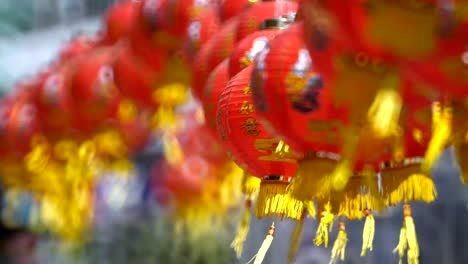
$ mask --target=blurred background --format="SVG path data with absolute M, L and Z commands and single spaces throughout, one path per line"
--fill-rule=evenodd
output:
M 238 261 L 228 245 L 234 236 L 236 225 L 240 217 L 240 212 L 232 212 L 232 222 L 224 234 L 216 233 L 206 238 L 211 247 L 182 239 L 176 240 L 168 233 L 174 223 L 163 215 L 159 206 L 148 189 L 148 180 L 152 164 L 161 157 L 161 149 L 156 141 L 144 152 L 133 159 L 137 165 L 136 176 L 124 184 L 111 179 L 107 183 L 104 176 L 98 187 L 98 203 L 96 207 L 96 228 L 89 243 L 79 247 L 63 243 L 44 235 L 35 235 L 18 225 L 12 226 L 3 220 L 0 231 L 0 263 L 44 264 L 93 263 L 105 264 L 130 263 L 134 264 L 167 263 L 246 263 L 257 251 L 272 220 L 252 221 L 242 260 Z M 79 32 L 95 32 L 102 26 L 101 17 L 113 1 L 109 0 L 0 0 L 0 94 L 4 94 L 14 87 L 17 80 L 26 79 L 49 63 L 63 44 Z M 440 198 L 432 204 L 414 204 L 413 210 L 421 251 L 421 263 L 428 264 L 452 263 L 457 264 L 468 263 L 468 188 L 459 183 L 459 172 L 451 150 L 446 150 L 441 161 L 434 169 L 434 177 Z M 361 231 L 364 223 L 357 221 L 348 223 L 348 246 L 346 263 L 397 263 L 399 257 L 391 252 L 398 242 L 399 230 L 402 223 L 402 207 L 396 207 L 376 217 L 376 236 L 373 250 L 366 259 L 359 256 L 362 237 Z M 329 262 L 330 249 L 314 247 L 313 241 L 318 221 L 307 218 L 297 258 L 295 264 L 320 264 Z M 275 264 L 285 264 L 293 223 L 286 221 L 277 224 L 277 232 L 272 246 L 264 263 Z M 33 203 L 25 197 L 21 202 L 23 209 L 15 213 L 27 220 Z M 182 251 L 173 252 L 174 243 L 186 243 Z M 337 232 L 336 225 L 330 237 L 333 242 Z M 3 191 L 1 199 L 8 199 Z

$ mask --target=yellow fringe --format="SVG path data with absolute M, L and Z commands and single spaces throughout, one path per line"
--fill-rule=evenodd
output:
M 298 221 L 296 223 L 291 236 L 290 248 L 288 254 L 287 263 L 289 264 L 293 263 L 294 259 L 295 259 L 300 242 L 304 224 L 305 218 L 306 218 L 307 210 L 304 210 L 301 219 Z
M 285 182 L 277 181 L 262 181 L 260 187 L 255 211 L 256 213 L 256 217 L 260 219 L 264 217 L 268 217 L 272 216 L 279 217 L 282 219 L 286 216 L 286 217 L 297 220 L 301 217 L 304 206 L 303 202 L 299 200 L 295 199 L 289 195 L 287 191 L 289 183 Z
M 329 264 L 334 264 L 338 262 L 338 260 L 344 261 L 345 260 L 345 256 L 346 246 L 348 241 L 344 223 L 340 223 L 340 229 L 331 252 L 331 258 Z
M 242 192 L 243 194 L 250 195 L 258 191 L 260 187 L 261 179 L 260 179 L 257 177 L 251 175 L 246 171 L 244 171 L 242 181 Z
M 232 243 L 231 244 L 231 248 L 233 248 L 236 254 L 237 258 L 239 258 L 242 256 L 243 246 L 246 239 L 249 231 L 250 221 L 251 215 L 250 217 L 251 212 L 250 211 L 252 203 L 252 198 L 250 197 L 246 200 L 246 204 L 244 210 L 243 216 L 240 224 L 238 228 L 237 234 Z
M 326 159 L 322 159 L 315 158 L 309 159 L 302 160 L 299 164 L 297 172 L 295 177 L 289 188 L 290 195 L 294 198 L 303 201 L 310 201 L 314 199 L 318 194 L 324 192 L 322 181 L 325 178 L 333 171 L 336 166 L 337 162 L 332 160 Z
M 437 195 L 436 189 L 432 179 L 428 176 L 419 173 L 420 167 L 416 165 L 403 168 L 382 171 L 381 177 L 382 175 L 383 196 L 387 204 L 391 206 L 395 205 L 401 202 L 422 201 L 429 203 L 434 201 Z

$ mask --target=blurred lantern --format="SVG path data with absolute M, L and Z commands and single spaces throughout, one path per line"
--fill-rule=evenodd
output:
M 197 76 L 192 81 L 192 89 L 193 93 L 197 98 L 201 98 L 206 81 L 212 70 L 220 63 L 229 56 L 235 45 L 235 31 L 239 22 L 239 18 L 237 17 L 225 22 L 218 32 L 211 37 L 202 47 L 194 60 L 194 64 L 192 68 L 193 76 Z
M 104 38 L 104 43 L 111 45 L 115 43 L 123 38 L 127 36 L 127 35 L 133 27 L 137 17 L 137 13 L 140 8 L 142 1 L 125 0 L 118 2 L 111 6 L 107 13 L 105 17 L 106 30 Z
M 270 40 L 274 38 L 279 32 L 279 30 L 286 27 L 288 21 L 284 19 L 266 19 L 262 24 L 259 31 L 257 31 L 249 35 L 239 42 L 233 50 L 229 58 L 229 77 L 232 78 L 233 77 L 244 68 L 253 63 L 254 60 L 258 53 L 261 52 L 268 42 Z
M 146 107 L 154 107 L 155 103 L 152 98 L 152 93 L 155 88 L 155 83 L 158 81 L 159 73 L 151 68 L 142 58 L 134 54 L 129 46 L 123 46 L 116 55 L 116 60 L 114 65 L 115 77 L 118 87 L 122 96 L 129 98 Z
M 94 51 L 76 62 L 76 69 L 73 74 L 72 81 L 71 92 L 79 118 L 86 122 L 89 122 L 90 128 L 109 118 L 115 118 L 118 105 L 120 99 L 120 95 L 116 85 L 114 77 L 115 75 L 113 66 L 115 59 L 116 49 L 112 48 L 102 48 Z
M 277 135 L 291 145 L 292 149 L 300 152 L 303 156 L 299 163 L 298 173 L 292 185 L 291 191 L 293 196 L 304 201 L 310 201 L 319 196 L 326 200 L 325 202 L 331 202 L 329 192 L 334 189 L 349 191 L 352 186 L 347 186 L 347 179 L 336 178 L 332 180 L 329 176 L 336 168 L 344 151 L 342 147 L 347 131 L 348 113 L 342 109 L 334 107 L 330 89 L 324 87 L 324 83 L 320 75 L 313 67 L 313 61 L 309 55 L 302 38 L 302 23 L 297 23 L 277 35 L 258 56 L 255 62 L 252 77 L 252 90 L 254 100 L 260 121 L 270 133 Z M 374 176 L 371 181 L 376 181 L 375 174 L 367 173 L 378 169 L 378 154 L 381 150 L 377 148 L 364 152 L 368 155 L 357 155 L 355 160 L 349 160 L 353 176 L 358 180 L 353 180 L 354 189 L 358 190 L 366 184 L 364 175 Z M 341 210 L 340 203 L 346 203 L 343 193 L 335 193 L 333 211 Z M 357 207 L 352 210 L 358 210 L 360 217 L 362 215 Z M 350 215 L 349 211 L 343 211 Z
M 282 217 L 286 216 L 295 219 L 299 219 L 302 213 L 302 203 L 289 197 L 286 191 L 287 187 L 296 173 L 297 165 L 297 155 L 282 141 L 272 137 L 259 122 L 251 97 L 250 84 L 250 78 L 253 68 L 249 65 L 237 75 L 231 79 L 220 97 L 217 116 L 217 128 L 225 148 L 236 163 L 251 174 L 262 179 L 257 204 L 256 213 L 257 217 L 276 215 Z
M 226 59 L 218 65 L 211 73 L 208 79 L 207 79 L 203 94 L 200 98 L 202 103 L 207 126 L 212 134 L 216 139 L 220 139 L 216 129 L 216 117 L 218 106 L 218 102 L 221 95 L 223 91 L 229 80 L 228 73 L 228 59 Z
M 223 21 L 226 21 L 240 14 L 245 10 L 251 6 L 260 1 L 254 0 L 243 0 L 235 1 L 225 0 L 221 0 L 222 3 L 221 3 L 219 8 L 220 12 L 220 16 Z
M 71 93 L 71 78 L 74 68 L 72 61 L 67 63 L 51 69 L 42 76 L 36 89 L 34 98 L 39 112 L 41 121 L 48 134 L 48 136 L 54 138 L 64 134 L 76 124 L 76 114 L 73 96 Z
M 65 63 L 69 62 L 70 59 L 72 59 L 78 55 L 83 54 L 93 49 L 97 46 L 98 42 L 94 37 L 84 34 L 80 34 L 75 37 L 62 48 L 59 53 L 57 64 Z
M 213 35 L 219 31 L 220 26 L 220 22 L 216 12 L 214 8 L 208 8 L 202 12 L 201 12 L 194 17 L 191 21 L 187 29 L 186 38 L 184 45 L 184 52 L 188 59 L 192 61 L 200 49 Z
M 284 17 L 291 22 L 293 20 L 297 10 L 297 3 L 289 1 L 269 1 L 267 2 L 262 2 L 255 4 L 250 8 L 244 12 L 239 15 L 239 24 L 237 28 L 235 39 L 236 42 L 239 42 L 250 34 L 258 30 L 263 22 L 267 19 L 273 18 Z

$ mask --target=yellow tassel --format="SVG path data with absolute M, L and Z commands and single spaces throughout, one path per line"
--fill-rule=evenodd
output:
M 306 201 L 305 200 L 304 205 L 307 210 L 307 212 L 310 217 L 314 217 L 315 219 L 316 214 L 316 210 L 315 205 L 313 201 Z
M 432 137 L 428 145 L 423 163 L 422 168 L 424 172 L 429 173 L 433 165 L 437 160 L 440 154 L 444 149 L 450 142 L 452 131 L 451 122 L 452 116 L 450 107 L 444 108 L 440 118 L 439 108 L 440 106 L 436 103 L 434 106 L 433 121 L 434 125 Z
M 290 196 L 288 192 L 288 182 L 269 180 L 262 180 L 257 200 L 256 208 L 255 209 L 256 217 L 260 219 L 264 217 L 276 216 L 282 219 L 286 216 L 286 217 L 297 220 L 301 217 L 304 205 L 302 201 L 296 199 Z
M 300 242 L 304 224 L 305 219 L 307 214 L 307 210 L 304 210 L 301 219 L 298 221 L 296 223 L 291 236 L 290 249 L 289 248 L 287 263 L 289 264 L 293 263 L 294 259 L 295 259 Z
M 375 231 L 375 221 L 373 216 L 370 210 L 366 209 L 365 212 L 366 218 L 363 231 L 363 242 L 362 247 L 361 256 L 365 256 L 367 251 L 367 250 L 372 251 L 373 249 L 373 243 Z
M 401 263 L 404 256 L 405 250 L 407 250 L 407 258 L 408 264 L 419 264 L 419 248 L 414 221 L 411 215 L 411 209 L 409 205 L 405 204 L 404 207 L 404 212 L 405 216 L 403 225 L 400 231 L 400 238 L 398 246 L 393 250 L 394 253 L 398 251 L 399 257 L 399 263 Z
M 250 263 L 253 259 L 256 260 L 252 263 L 255 264 L 261 264 L 263 261 L 266 255 L 266 254 L 270 247 L 272 243 L 273 242 L 275 229 L 274 222 L 273 222 L 269 229 L 268 233 L 259 250 L 257 253 L 247 264 Z
M 329 263 L 329 264 L 333 264 L 338 262 L 338 260 L 344 261 L 345 260 L 345 256 L 346 246 L 348 241 L 344 223 L 342 221 L 340 224 L 340 229 L 332 249 L 331 254 L 331 259 Z
M 163 147 L 166 159 L 168 160 L 169 164 L 174 165 L 178 164 L 183 160 L 184 156 L 182 149 L 178 140 L 176 136 L 173 132 L 168 131 L 163 135 L 162 139 Z
M 314 243 L 317 247 L 323 244 L 326 249 L 328 246 L 329 236 L 329 232 L 331 232 L 332 227 L 334 219 L 334 215 L 330 213 L 330 206 L 326 205 L 324 210 L 321 213 L 321 217 L 319 225 L 316 232 L 316 236 L 314 240 Z
M 244 171 L 242 183 L 242 192 L 243 194 L 250 195 L 254 193 L 259 190 L 261 181 L 262 180 L 257 177 L 255 177 L 249 174 L 248 172 Z
M 300 162 L 298 168 L 297 173 L 292 182 L 289 188 L 290 193 L 292 197 L 302 201 L 312 200 L 316 197 L 318 193 L 326 193 L 326 190 L 324 190 L 322 182 L 324 178 L 331 174 L 336 167 L 337 161 L 326 159 L 312 158 L 314 159 L 305 159 Z
M 333 189 L 337 191 L 343 190 L 346 186 L 348 182 L 352 175 L 351 163 L 347 160 L 341 160 L 333 172 L 331 176 L 332 184 Z
M 386 200 L 388 205 L 395 205 L 401 202 L 408 202 L 417 200 L 429 203 L 435 200 L 437 193 L 433 180 L 428 176 L 418 173 L 419 169 L 419 166 L 412 166 L 408 167 L 395 170 L 383 171 L 382 174 L 383 195 Z
M 395 135 L 399 129 L 399 120 L 402 107 L 402 100 L 398 92 L 399 82 L 399 76 L 396 74 L 390 74 L 382 83 L 383 87 L 379 89 L 373 102 L 368 112 L 368 120 L 374 133 L 379 137 L 383 138 Z
M 235 238 L 231 244 L 231 248 L 233 248 L 236 254 L 237 258 L 239 258 L 242 256 L 243 246 L 246 239 L 249 231 L 250 221 L 251 215 L 250 217 L 251 212 L 250 211 L 252 203 L 252 197 L 248 197 L 246 201 L 244 212 L 241 222 L 238 228 L 237 234 Z

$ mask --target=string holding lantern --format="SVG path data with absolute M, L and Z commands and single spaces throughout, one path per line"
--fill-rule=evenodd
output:
M 257 200 L 256 214 L 259 219 L 265 216 L 276 216 L 300 219 L 303 207 L 302 202 L 290 198 L 286 191 L 288 186 L 295 174 L 297 166 L 297 157 L 284 142 L 272 137 L 258 121 L 255 108 L 252 101 L 250 87 L 250 76 L 253 69 L 251 65 L 232 78 L 221 95 L 218 106 L 217 121 L 217 128 L 225 148 L 236 163 L 252 175 L 262 179 Z

